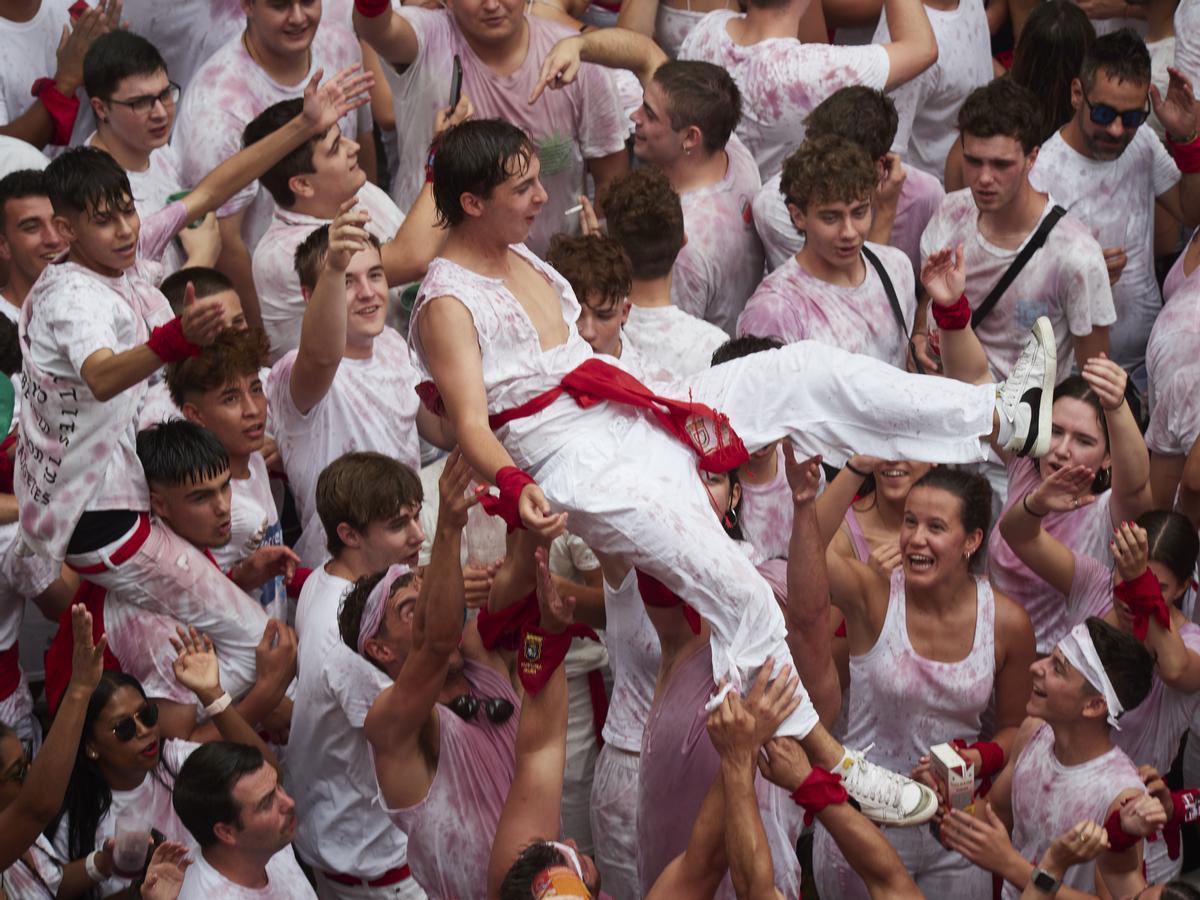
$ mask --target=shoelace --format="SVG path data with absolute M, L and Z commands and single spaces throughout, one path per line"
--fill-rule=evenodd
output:
M 845 780 L 847 789 L 852 795 L 857 794 L 864 798 L 888 807 L 900 808 L 903 789 L 907 782 L 903 777 L 867 760 L 866 756 L 875 745 L 872 743 L 859 752 L 855 764 Z

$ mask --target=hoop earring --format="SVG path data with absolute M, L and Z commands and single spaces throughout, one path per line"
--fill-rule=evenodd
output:
M 738 527 L 738 516 L 736 510 L 731 506 L 724 515 L 723 519 L 723 523 L 727 529 L 733 529 Z

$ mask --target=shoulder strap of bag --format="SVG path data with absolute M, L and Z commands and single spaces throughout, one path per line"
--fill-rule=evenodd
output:
M 1043 219 L 1034 234 L 1024 246 L 981 304 L 972 314 L 971 323 L 972 328 L 976 328 L 989 315 L 1004 293 L 1030 260 L 1034 253 L 1042 247 L 1051 231 L 1066 212 L 1062 206 L 1056 204 Z
M 876 271 L 881 281 L 889 301 L 890 306 L 899 328 L 907 343 L 917 374 L 925 374 L 926 370 L 919 360 L 893 284 L 882 262 L 877 255 L 864 244 L 862 248 L 863 255 Z

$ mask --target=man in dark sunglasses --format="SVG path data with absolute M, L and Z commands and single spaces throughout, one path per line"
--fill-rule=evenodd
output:
M 1173 68 L 1165 95 L 1151 85 L 1151 61 L 1142 38 L 1127 28 L 1096 39 L 1085 56 L 1079 77 L 1071 84 L 1075 116 L 1043 146 L 1030 178 L 1036 189 L 1051 192 L 1057 202 L 1088 225 L 1103 249 L 1118 319 L 1111 332 L 1111 356 L 1129 371 L 1139 389 L 1146 388 L 1145 353 L 1149 333 L 1162 301 L 1154 270 L 1153 229 L 1156 205 L 1185 224 L 1200 224 L 1200 143 L 1197 139 L 1197 108 L 1190 80 Z M 1168 138 L 1165 148 L 1151 129 L 1142 127 L 1152 110 L 1164 127 Z

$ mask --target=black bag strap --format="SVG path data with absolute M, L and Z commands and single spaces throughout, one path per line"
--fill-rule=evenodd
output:
M 1049 234 L 1066 212 L 1066 208 L 1056 204 L 1042 220 L 1034 234 L 1030 238 L 978 308 L 972 313 L 971 324 L 973 329 L 978 327 L 994 308 L 1004 293 L 1034 255 L 1044 244 Z
M 881 281 L 889 301 L 890 306 L 902 334 L 905 338 L 917 373 L 922 375 L 927 373 L 918 357 L 893 284 L 882 262 L 876 254 L 867 247 L 865 243 L 862 248 L 863 255 L 876 271 Z

